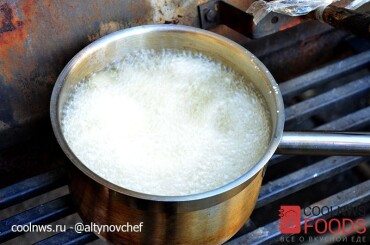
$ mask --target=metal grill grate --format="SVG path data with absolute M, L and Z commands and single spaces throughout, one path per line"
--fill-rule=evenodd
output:
M 252 215 L 250 220 L 228 244 L 270 244 L 278 241 L 282 234 L 278 231 L 277 210 L 279 205 L 288 205 L 297 201 L 300 205 L 305 206 L 318 204 L 339 207 L 352 207 L 370 202 L 370 180 L 353 169 L 360 164 L 369 168 L 369 159 L 364 157 L 336 156 L 324 158 L 288 156 L 275 155 L 269 163 L 267 171 L 257 204 L 256 209 Z M 370 126 L 370 74 L 369 70 L 370 58 L 370 51 L 360 53 L 279 84 L 286 103 L 286 129 L 302 129 L 347 131 L 352 130 L 368 130 Z M 11 232 L 11 224 L 47 224 L 76 212 L 71 201 L 71 197 L 67 194 L 56 199 L 24 211 L 0 221 L 0 242 L 8 241 L 22 234 Z M 22 202 L 30 198 L 49 192 L 67 184 L 64 168 L 47 172 L 29 179 L 24 180 L 0 190 L 0 210 Z M 98 239 L 93 233 L 78 234 L 69 228 L 66 232 L 59 233 L 38 242 L 37 244 L 83 244 Z M 342 185 L 336 186 L 338 176 L 353 178 Z M 324 185 L 332 185 L 329 191 L 323 191 L 319 195 L 314 191 L 318 188 L 325 190 Z M 329 218 L 328 214 L 314 217 L 317 218 Z M 266 218 L 266 212 L 277 213 Z

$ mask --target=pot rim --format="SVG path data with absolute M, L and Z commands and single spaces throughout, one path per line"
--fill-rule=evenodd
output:
M 64 152 L 72 163 L 81 171 L 89 177 L 100 184 L 112 190 L 125 195 L 149 201 L 170 202 L 184 202 L 200 200 L 218 196 L 235 189 L 242 187 L 261 171 L 270 159 L 279 145 L 283 132 L 285 117 L 283 100 L 278 86 L 275 80 L 263 63 L 259 60 L 250 52 L 240 45 L 233 41 L 220 35 L 201 29 L 194 27 L 179 25 L 168 25 L 161 24 L 157 25 L 147 25 L 134 27 L 111 33 L 93 42 L 85 47 L 74 56 L 67 64 L 58 77 L 53 89 L 50 104 L 50 116 L 53 130 L 59 144 Z M 270 84 L 271 92 L 275 94 L 274 97 L 277 110 L 276 126 L 272 131 L 270 143 L 264 154 L 258 162 L 248 171 L 240 177 L 221 187 L 205 192 L 195 194 L 180 196 L 163 196 L 147 194 L 130 190 L 112 183 L 96 174 L 82 163 L 70 148 L 64 137 L 61 128 L 58 109 L 60 92 L 63 87 L 64 82 L 72 68 L 78 64 L 81 58 L 91 53 L 108 44 L 133 35 L 139 35 L 149 32 L 163 32 L 189 32 L 209 37 L 211 39 L 218 40 L 237 49 L 248 55 L 256 66 L 260 68 L 260 72 L 266 77 Z

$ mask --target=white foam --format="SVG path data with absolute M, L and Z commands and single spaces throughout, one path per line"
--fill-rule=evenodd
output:
M 128 189 L 149 194 L 171 196 L 185 195 L 199 193 L 220 187 L 236 179 L 249 170 L 262 156 L 269 142 L 270 132 L 269 116 L 263 99 L 249 83 L 226 67 L 202 55 L 188 52 L 168 51 L 156 52 L 152 50 L 146 50 L 128 55 L 119 63 L 111 65 L 105 70 L 98 72 L 79 84 L 64 109 L 62 121 L 63 133 L 69 145 L 78 158 L 92 171 L 111 182 Z

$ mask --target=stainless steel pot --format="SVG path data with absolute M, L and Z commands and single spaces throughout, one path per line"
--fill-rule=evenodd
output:
M 50 108 L 53 130 L 60 145 L 73 164 L 71 168 L 71 178 L 70 189 L 83 221 L 104 225 L 119 224 L 139 224 L 144 221 L 141 232 L 114 232 L 97 234 L 101 237 L 114 243 L 147 244 L 219 244 L 226 241 L 239 230 L 249 217 L 255 205 L 263 176 L 263 169 L 278 147 L 280 153 L 299 153 L 303 152 L 333 154 L 353 153 L 358 154 L 370 154 L 370 137 L 365 135 L 353 135 L 309 133 L 283 133 L 284 117 L 284 105 L 278 86 L 267 69 L 255 56 L 237 44 L 221 36 L 197 28 L 174 25 L 153 25 L 132 28 L 108 35 L 92 43 L 77 54 L 67 65 L 58 78 L 53 91 Z M 271 115 L 272 132 L 269 144 L 265 153 L 253 168 L 239 178 L 220 188 L 194 195 L 172 197 L 149 195 L 128 190 L 111 183 L 92 172 L 77 158 L 66 142 L 61 125 L 62 110 L 68 98 L 78 82 L 93 72 L 103 69 L 106 65 L 121 59 L 122 55 L 135 50 L 148 48 L 159 50 L 165 48 L 192 50 L 203 53 L 231 67 L 253 83 L 265 98 Z

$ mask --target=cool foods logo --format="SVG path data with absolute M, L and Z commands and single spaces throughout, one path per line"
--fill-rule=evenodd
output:
M 282 234 L 299 234 L 301 231 L 301 227 L 300 223 L 301 217 L 300 210 L 300 206 L 281 206 L 281 208 L 279 211 L 279 218 L 280 216 L 279 225 L 279 229 Z
M 279 229 L 282 234 L 298 234 L 302 232 L 302 227 L 304 235 L 312 231 L 318 234 L 330 233 L 333 234 L 342 234 L 347 235 L 357 233 L 355 234 L 361 235 L 366 233 L 366 220 L 362 218 L 353 219 L 349 218 L 334 218 L 328 219 L 318 218 L 316 217 L 330 214 L 330 216 L 336 216 L 340 214 L 346 216 L 365 216 L 366 212 L 364 205 L 352 208 L 344 207 L 345 208 L 338 207 L 334 208 L 330 206 L 313 206 L 304 208 L 301 213 L 301 206 L 281 206 L 279 212 Z M 303 213 L 303 220 L 302 216 Z

